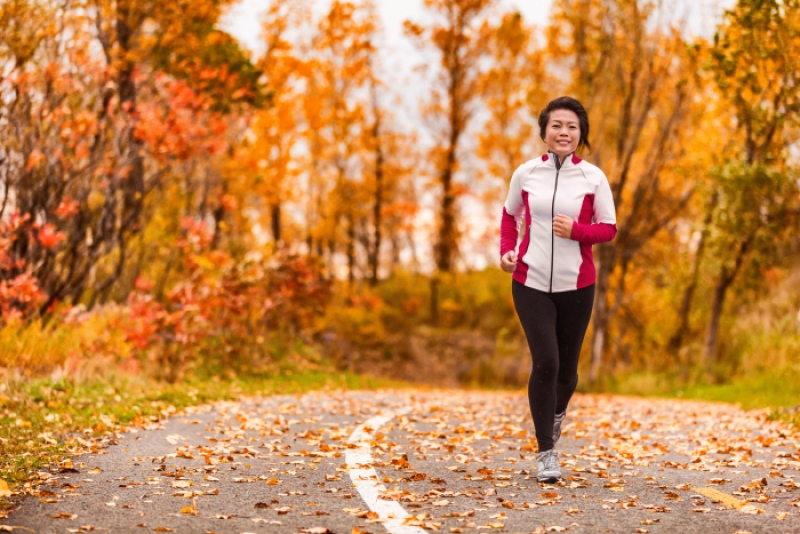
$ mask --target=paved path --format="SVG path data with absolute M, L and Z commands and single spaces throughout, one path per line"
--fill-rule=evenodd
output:
M 386 392 L 313 393 L 299 397 L 274 397 L 198 408 L 119 437 L 119 445 L 72 459 L 72 465 L 42 473 L 34 490 L 4 522 L 1 531 L 54 533 L 100 531 L 114 532 L 376 534 L 421 534 L 426 532 L 513 533 L 575 532 L 670 533 L 800 532 L 800 434 L 785 426 L 723 404 L 578 395 L 573 403 L 561 442 L 563 481 L 549 486 L 535 480 L 535 443 L 525 398 L 522 394 L 447 391 L 433 392 Z

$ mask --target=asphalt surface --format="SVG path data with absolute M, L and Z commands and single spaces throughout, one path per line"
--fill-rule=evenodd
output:
M 535 442 L 524 394 L 449 391 L 429 392 L 383 392 L 314 393 L 296 397 L 274 397 L 200 407 L 118 436 L 118 444 L 39 474 L 39 483 L 0 526 L 0 531 L 55 533 L 100 531 L 119 532 L 240 533 L 362 533 L 479 532 L 764 533 L 800 532 L 800 434 L 785 425 L 725 404 L 596 396 L 575 396 L 559 445 L 563 479 L 555 484 L 540 484 L 535 477 Z M 395 501 L 409 517 L 388 519 L 371 510 L 367 494 L 377 488 L 379 504 Z M 354 468 L 374 468 L 374 479 L 350 475 Z M 383 415 L 378 429 L 368 423 Z M 363 464 L 349 466 L 348 454 Z

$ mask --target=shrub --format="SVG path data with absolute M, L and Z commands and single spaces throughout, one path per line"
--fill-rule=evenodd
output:
M 248 258 L 237 262 L 226 252 L 210 249 L 211 231 L 205 223 L 189 220 L 183 222 L 187 237 L 180 242 L 184 261 L 185 274 L 177 284 L 168 291 L 163 303 L 150 294 L 153 285 L 144 279 L 137 279 L 136 289 L 128 298 L 129 316 L 126 327 L 127 338 L 141 355 L 164 370 L 163 377 L 171 381 L 177 380 L 188 365 L 218 365 L 228 371 L 244 365 L 255 365 L 263 358 L 267 340 L 294 337 L 313 325 L 317 317 L 321 316 L 330 297 L 329 283 L 323 278 L 321 266 L 314 259 L 279 253 L 264 261 Z

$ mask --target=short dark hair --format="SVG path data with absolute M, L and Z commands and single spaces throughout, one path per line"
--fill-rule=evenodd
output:
M 591 151 L 591 145 L 589 141 L 589 133 L 590 129 L 588 115 L 584 107 L 577 99 L 567 96 L 562 96 L 551 101 L 547 105 L 541 112 L 538 119 L 538 123 L 542 140 L 545 141 L 546 129 L 552 112 L 561 109 L 572 111 L 577 115 L 579 121 L 580 133 L 579 148 L 584 147 Z

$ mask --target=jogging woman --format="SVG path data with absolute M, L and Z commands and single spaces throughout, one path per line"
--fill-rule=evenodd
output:
M 607 178 L 600 169 L 578 157 L 575 152 L 579 148 L 590 148 L 588 115 L 579 101 L 570 97 L 560 97 L 547 105 L 538 118 L 540 134 L 548 149 L 547 153 L 520 166 L 513 174 L 501 221 L 501 268 L 512 275 L 512 291 L 515 308 L 526 335 L 532 359 L 532 369 L 528 385 L 529 403 L 539 449 L 537 460 L 537 477 L 539 481 L 555 482 L 561 475 L 555 445 L 559 438 L 569 402 L 576 388 L 578 360 L 593 306 L 595 275 L 591 245 L 612 240 L 616 234 L 615 206 Z M 517 250 L 520 223 L 524 223 L 524 233 Z

